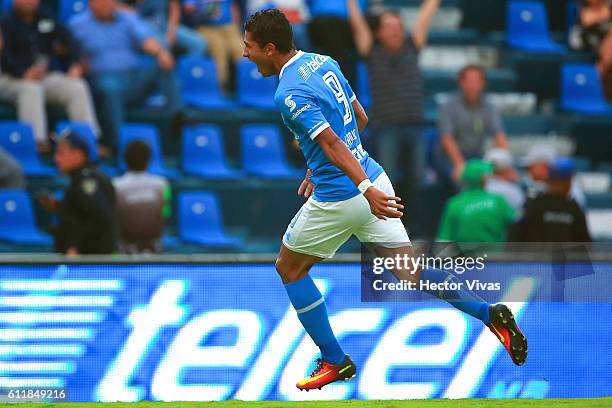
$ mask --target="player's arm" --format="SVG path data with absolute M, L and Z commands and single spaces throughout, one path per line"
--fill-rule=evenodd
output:
M 400 218 L 403 214 L 400 210 L 404 209 L 402 204 L 392 202 L 397 202 L 402 201 L 397 197 L 388 196 L 374 187 L 368 178 L 360 164 L 343 142 L 330 127 L 328 127 L 317 135 L 315 139 L 324 152 L 329 161 L 342 170 L 360 190 L 368 201 L 372 212 L 375 216 L 381 219 L 394 218 Z
M 368 117 L 363 107 L 357 99 L 355 98 L 352 102 L 352 106 L 354 111 L 356 120 L 358 125 L 358 130 L 361 135 L 362 132 L 364 128 L 365 130 L 365 128 L 368 123 Z
M 416 23 L 412 35 L 415 46 L 420 49 L 426 45 L 429 28 L 432 20 L 440 5 L 440 0 L 424 0 L 420 8 Z

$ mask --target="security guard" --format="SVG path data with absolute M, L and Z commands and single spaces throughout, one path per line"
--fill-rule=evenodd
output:
M 463 191 L 449 200 L 445 207 L 441 222 L 437 239 L 439 241 L 448 241 L 458 243 L 492 243 L 505 242 L 508 228 L 515 218 L 515 212 L 503 196 L 485 191 L 484 187 L 487 177 L 493 170 L 492 164 L 483 160 L 471 159 L 465 165 L 461 178 L 465 186 Z
M 574 169 L 574 161 L 564 158 L 555 160 L 548 173 L 547 188 L 525 202 L 524 214 L 520 221 L 512 227 L 509 235 L 510 241 L 521 242 L 539 242 L 543 243 L 556 242 L 590 242 L 591 238 L 584 213 L 578 203 L 570 194 Z
M 89 146 L 86 140 L 76 132 L 68 131 L 61 135 L 57 145 L 54 159 L 60 172 L 70 176 L 70 183 L 64 194 L 63 200 L 57 204 L 57 210 L 59 222 L 55 232 L 55 250 L 67 255 L 90 254 L 110 254 L 116 250 L 116 218 L 115 213 L 116 203 L 115 192 L 111 181 L 90 162 Z

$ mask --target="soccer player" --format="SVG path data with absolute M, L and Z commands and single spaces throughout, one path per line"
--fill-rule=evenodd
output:
M 400 219 L 403 207 L 382 167 L 363 149 L 359 135 L 366 125 L 368 120 L 365 112 L 335 61 L 328 56 L 297 51 L 293 47 L 292 29 L 285 15 L 275 8 L 253 14 L 245 24 L 244 56 L 255 63 L 263 76 L 279 75 L 279 83 L 275 96 L 275 102 L 287 127 L 292 131 L 306 159 L 309 170 L 298 191 L 308 199 L 289 225 L 283 237 L 280 253 L 275 265 L 303 327 L 322 352 L 312 375 L 298 382 L 297 387 L 302 390 L 318 389 L 334 381 L 351 379 L 356 373 L 356 366 L 341 348 L 331 329 L 323 297 L 308 274 L 311 267 L 325 258 L 329 258 L 354 234 L 363 243 L 376 243 L 375 250 L 379 256 L 393 256 L 397 254 L 410 254 L 410 240 Z M 447 301 L 457 308 L 483 321 L 500 339 L 516 365 L 522 365 L 527 355 L 527 344 L 510 311 L 504 304 L 490 305 L 467 290 L 437 291 L 430 294 Z M 458 279 L 445 271 L 430 268 L 419 271 L 393 270 L 398 278 L 414 281 L 420 279 L 440 283 Z

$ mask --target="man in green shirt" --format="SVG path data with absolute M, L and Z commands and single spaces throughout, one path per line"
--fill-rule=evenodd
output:
M 505 242 L 508 228 L 515 218 L 515 212 L 502 196 L 485 191 L 484 186 L 487 175 L 492 172 L 492 165 L 488 162 L 480 160 L 469 160 L 464 168 L 461 179 L 465 186 L 463 191 L 449 200 L 445 206 L 437 239 L 441 241 L 464 242 Z

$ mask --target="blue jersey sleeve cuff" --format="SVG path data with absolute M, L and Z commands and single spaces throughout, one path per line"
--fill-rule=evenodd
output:
M 313 131 L 310 136 L 311 140 L 314 140 L 321 132 L 330 127 L 330 123 L 326 122 L 320 126 Z

